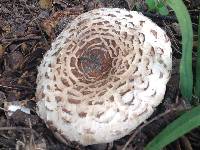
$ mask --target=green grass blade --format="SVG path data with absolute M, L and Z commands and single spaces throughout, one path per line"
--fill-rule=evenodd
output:
M 155 0 L 145 0 L 145 2 L 148 6 L 149 10 L 151 10 L 155 9 L 157 4 Z
M 199 97 L 197 98 L 200 98 L 200 16 L 199 14 L 199 18 L 198 33 L 198 48 L 197 52 L 196 67 L 196 74 L 195 89 L 195 95 Z
M 176 15 L 180 26 L 182 37 L 182 56 L 180 66 L 180 86 L 181 92 L 184 98 L 188 99 L 186 100 L 191 100 L 192 95 L 193 83 L 192 64 L 192 51 L 193 37 L 193 33 L 191 19 L 187 10 L 187 9 L 182 0 L 167 0 L 166 2 L 174 11 Z
M 185 113 L 180 117 L 167 126 L 164 130 L 157 135 L 145 148 L 145 150 L 159 150 L 161 149 L 173 141 L 180 137 L 186 133 L 199 126 L 200 126 L 200 106 L 196 106 L 198 107 L 195 107 L 189 111 Z

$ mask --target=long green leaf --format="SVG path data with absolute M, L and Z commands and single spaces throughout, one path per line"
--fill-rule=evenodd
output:
M 145 150 L 159 150 L 166 146 L 168 144 L 180 137 L 186 133 L 199 126 L 200 126 L 200 106 L 196 106 L 198 107 L 195 107 L 189 111 L 185 113 L 180 117 L 174 121 L 169 125 L 153 139 L 145 148 Z
M 198 48 L 197 52 L 196 67 L 196 74 L 195 89 L 195 95 L 199 97 L 197 98 L 200 98 L 200 16 L 199 14 L 199 18 L 198 33 Z
M 188 100 L 191 100 L 192 96 L 193 83 L 192 64 L 192 51 L 193 37 L 193 33 L 191 19 L 187 10 L 187 9 L 182 0 L 167 0 L 166 2 L 174 11 L 176 15 L 180 26 L 182 37 L 182 56 L 180 66 L 180 87 L 182 95 Z
M 145 0 L 145 3 L 149 6 L 147 7 L 151 10 L 155 9 L 157 4 L 155 0 Z

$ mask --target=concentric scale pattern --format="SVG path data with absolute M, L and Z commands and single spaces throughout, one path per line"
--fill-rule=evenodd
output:
M 169 39 L 164 31 L 146 17 L 137 12 L 114 8 L 101 8 L 83 14 L 79 16 L 68 25 L 52 44 L 51 49 L 46 53 L 42 62 L 38 69 L 37 88 L 36 95 L 38 108 L 37 112 L 41 118 L 45 121 L 48 127 L 53 130 L 55 135 L 64 141 L 70 140 L 85 145 L 110 142 L 120 138 L 128 134 L 140 124 L 146 120 L 153 112 L 155 107 L 161 102 L 164 96 L 167 82 L 169 80 L 171 68 L 171 45 Z

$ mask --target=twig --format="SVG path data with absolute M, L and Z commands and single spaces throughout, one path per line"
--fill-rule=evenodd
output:
M 19 37 L 7 39 L 1 39 L 0 42 L 2 43 L 15 42 L 22 42 L 30 40 L 39 40 L 43 37 L 41 36 L 32 35 L 28 35 L 24 37 Z
M 157 14 L 155 14 L 147 12 L 142 12 L 142 14 L 146 16 L 151 18 L 160 20 L 164 20 L 172 22 L 177 22 L 177 20 L 176 16 L 165 16 Z
M 187 108 L 173 108 L 169 110 L 168 110 L 163 113 L 162 113 L 148 121 L 142 125 L 138 127 L 135 131 L 131 136 L 124 146 L 122 150 L 126 150 L 127 147 L 139 132 L 146 126 L 157 120 L 166 115 L 172 112 L 173 111 L 180 111 L 187 110 Z
M 34 20 L 43 38 L 46 45 L 48 46 L 49 45 L 47 39 L 46 39 L 44 34 L 42 30 L 40 25 L 39 24 L 37 20 L 37 18 L 33 19 L 33 22 Z M 32 12 L 27 4 L 25 0 L 23 0 L 25 7 L 29 12 L 32 16 L 34 16 Z
M 30 145 L 34 146 L 35 148 L 36 146 L 36 145 L 34 137 L 33 130 L 29 131 L 31 132 L 31 135 L 29 141 Z M 29 128 L 33 129 L 32 128 L 32 124 L 30 118 L 29 118 L 28 122 L 29 120 Z
M 0 106 L 0 110 L 3 110 L 5 112 L 9 112 L 7 110 L 1 107 Z
M 35 90 L 35 88 L 25 86 L 19 85 L 4 85 L 0 84 L 0 88 L 10 89 L 21 90 Z
M 34 129 L 23 127 L 0 127 L 0 131 L 9 130 L 32 130 Z

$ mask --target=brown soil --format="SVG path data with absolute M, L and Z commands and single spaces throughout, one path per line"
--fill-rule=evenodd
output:
M 1 0 L 0 3 L 0 149 L 28 149 L 32 150 L 37 148 L 55 150 L 73 149 L 98 150 L 120 150 L 124 148 L 131 150 L 142 150 L 146 144 L 168 124 L 173 120 L 178 117 L 183 110 L 190 106 L 182 99 L 179 90 L 179 65 L 181 54 L 181 37 L 177 22 L 175 15 L 171 11 L 169 16 L 162 16 L 154 12 L 148 12 L 144 0 L 55 0 L 40 0 L 41 4 L 36 0 L 29 1 L 23 0 Z M 49 49 L 51 42 L 73 18 L 82 13 L 100 7 L 117 7 L 141 11 L 148 16 L 166 31 L 172 42 L 173 54 L 173 70 L 171 79 L 167 86 L 167 90 L 164 101 L 157 109 L 149 120 L 129 135 L 110 144 L 102 144 L 84 147 L 76 144 L 65 145 L 58 141 L 53 135 L 51 131 L 47 129 L 45 125 L 35 112 L 36 105 L 34 101 L 35 99 L 34 95 L 36 86 L 37 66 L 39 65 L 44 53 Z M 200 149 L 200 127 L 187 134 L 165 148 L 167 150 L 185 150 Z M 194 33 L 194 57 L 196 49 L 198 16 L 200 10 L 200 2 L 197 0 L 184 0 L 192 17 Z M 13 115 L 9 116 L 7 111 L 4 106 L 17 101 L 31 109 L 31 114 L 24 113 L 18 110 Z M 45 1 L 48 4 L 44 5 Z M 52 1 L 54 3 L 48 3 Z

